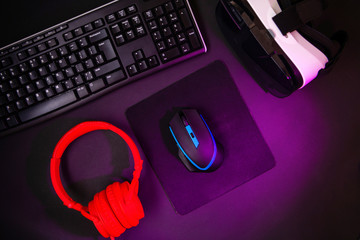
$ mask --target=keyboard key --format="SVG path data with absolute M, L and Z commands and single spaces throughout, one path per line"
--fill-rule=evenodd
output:
M 127 14 L 126 13 L 125 9 L 121 9 L 123 10 L 120 10 L 116 13 L 117 17 L 121 19 L 122 18 L 126 17 Z
M 62 83 L 59 83 L 55 85 L 54 88 L 57 94 L 58 92 L 58 94 L 64 92 L 65 91 L 63 86 Z
M 73 36 L 72 32 L 68 32 L 63 35 L 64 39 L 64 40 L 68 41 L 72 39 L 73 38 L 75 37 Z
M 37 88 L 37 89 L 41 90 L 42 89 L 46 86 L 44 81 L 43 80 L 39 80 L 35 82 L 35 84 Z
M 115 61 L 110 62 L 99 67 L 94 69 L 95 76 L 98 77 L 106 74 L 120 68 L 120 64 L 119 64 L 118 60 L 113 60 Z
M 148 28 L 149 26 L 150 31 L 154 31 L 158 29 L 158 26 L 155 20 L 150 21 L 148 24 Z
M 125 43 L 126 40 L 125 39 L 124 35 L 122 34 L 118 35 L 115 37 L 116 44 L 119 46 Z
M 181 21 L 183 24 L 185 29 L 190 28 L 188 27 L 192 27 L 192 25 L 191 20 L 186 9 L 184 8 L 182 9 L 180 9 L 179 12 Z
M 44 39 L 44 35 L 39 35 L 35 37 L 34 36 L 33 41 L 34 43 L 39 41 L 43 39 Z
M 80 48 L 84 48 L 84 47 L 88 46 L 88 42 L 87 42 L 86 38 L 82 38 L 78 40 L 78 46 L 79 44 Z
M 48 67 L 51 73 L 52 73 L 58 70 L 58 69 L 55 63 L 53 62 L 49 64 Z
M 94 67 L 94 63 L 93 63 L 92 59 L 89 59 L 84 62 L 85 63 L 85 67 L 88 69 L 90 69 Z
M 98 28 L 104 25 L 104 23 L 102 19 L 97 19 L 99 20 L 95 20 L 93 23 L 95 28 Z
M 72 68 L 70 67 L 66 69 L 65 70 L 65 75 L 69 78 L 73 76 L 74 76 L 74 72 Z
M 35 97 L 38 102 L 40 102 L 44 100 L 45 98 L 45 96 L 43 92 L 42 91 L 40 92 L 35 93 Z
M 100 54 L 96 56 L 95 59 L 96 65 L 100 65 L 104 63 L 105 61 L 102 55 Z
M 76 42 L 71 42 L 73 43 L 68 44 L 68 47 L 71 52 L 76 52 L 78 50 L 78 46 L 77 46 Z
M 153 32 L 152 35 L 154 41 L 158 41 L 161 40 L 162 36 L 161 38 L 161 35 L 159 31 L 155 31 L 157 32 Z
M 111 23 L 115 21 L 116 21 L 116 17 L 115 14 L 109 14 L 111 15 L 107 15 L 106 18 L 107 23 Z
M 10 116 L 5 119 L 7 124 L 8 124 L 9 127 L 13 127 L 19 124 L 19 123 L 15 116 L 13 115 L 11 116 Z
M 110 85 L 120 81 L 126 79 L 126 77 L 123 71 L 121 70 L 117 70 L 119 71 L 116 71 L 105 76 L 105 78 L 106 82 Z
M 39 60 L 41 64 L 45 64 L 49 61 L 47 55 L 43 54 L 44 55 L 39 56 Z
M 84 82 L 84 80 L 82 76 L 80 75 L 78 75 L 74 77 L 74 81 L 77 86 L 83 84 Z
M 37 50 L 40 52 L 44 51 L 48 48 L 47 47 L 45 43 L 42 43 L 37 45 Z
M 64 56 L 68 54 L 68 51 L 66 46 L 63 46 L 58 49 L 58 50 L 61 56 Z
M 56 33 L 57 32 L 63 31 L 63 30 L 68 28 L 68 25 L 66 24 L 64 24 L 60 26 L 55 29 Z
M 144 58 L 144 54 L 142 50 L 143 49 L 138 49 L 140 50 L 137 50 L 132 53 L 135 61 L 138 61 Z
M 16 104 L 15 102 L 17 109 L 19 109 L 20 110 L 26 107 L 26 102 L 25 104 L 24 100 L 18 100 L 17 102 L 16 100 Z
M 84 86 L 82 86 L 78 88 L 77 87 L 76 91 L 79 97 L 79 98 L 83 98 L 89 95 L 89 93 L 86 87 Z
M 112 46 L 110 40 L 106 40 L 101 42 L 98 44 L 99 49 L 104 55 L 107 61 L 112 60 L 114 58 L 116 58 L 116 54 L 113 47 Z
M 29 67 L 27 63 L 26 62 L 22 62 L 24 63 L 19 64 L 19 68 L 22 73 L 27 72 L 29 69 Z
M 120 23 L 120 24 L 123 30 L 126 30 L 131 28 L 131 26 L 129 20 L 125 20 Z
M 55 73 L 55 77 L 57 81 L 61 81 L 65 79 L 65 77 L 63 73 L 64 72 L 58 71 L 60 72 Z
M 33 105 L 36 101 L 34 97 L 32 95 L 27 97 L 26 96 L 25 101 L 29 107 L 30 106 Z
M 151 68 L 159 65 L 159 63 L 157 58 L 154 54 L 154 56 L 152 56 L 147 59 L 149 67 L 151 67 Z
M 87 71 L 89 72 L 84 73 L 84 77 L 86 81 L 90 81 L 94 79 L 93 73 L 91 71 Z
M 140 15 L 137 15 L 131 18 L 131 20 L 133 25 L 136 26 L 141 24 L 141 20 L 139 16 Z
M 164 62 L 166 62 L 170 60 L 179 56 L 180 54 L 180 52 L 178 48 L 176 47 L 171 49 L 170 49 L 160 54 L 161 57 Z
M 78 52 L 78 57 L 79 55 L 80 60 L 83 60 L 87 58 L 88 57 L 86 52 L 84 51 L 86 50 L 82 50 Z
M 74 85 L 71 79 L 67 80 L 64 82 L 64 84 L 66 89 L 70 89 L 74 87 Z
M 25 96 L 26 94 L 27 96 L 27 93 L 25 89 L 24 88 L 20 88 L 16 90 L 16 93 L 19 98 L 21 98 Z
M 146 34 L 145 30 L 143 26 L 138 26 L 140 27 L 136 27 L 135 32 L 135 33 L 137 37 L 141 37 L 145 35 L 146 35 Z
M 16 111 L 16 107 L 14 103 L 12 103 L 6 106 L 6 111 L 10 114 Z
M 137 12 L 137 10 L 136 5 L 132 5 L 128 7 L 127 8 L 126 10 L 128 14 L 132 14 Z
M 170 12 L 174 10 L 174 6 L 173 5 L 170 1 L 164 4 L 164 5 L 166 12 Z
M 26 75 L 22 75 L 18 77 L 18 81 L 19 80 L 21 85 L 23 85 L 29 82 L 29 80 Z
M 108 37 L 108 35 L 105 29 L 103 29 L 101 30 L 96 32 L 90 35 L 89 36 L 89 41 L 92 43 L 94 43 L 103 39 L 107 37 Z
M 36 80 L 38 77 L 38 75 L 36 71 L 33 71 L 29 72 L 29 77 L 31 81 Z
M 75 65 L 76 72 L 79 73 L 83 72 L 85 70 L 83 64 L 81 63 L 79 63 Z
M 190 42 L 191 46 L 193 49 L 197 49 L 201 47 L 199 40 L 194 29 L 191 29 L 187 31 L 188 38 Z
M 19 52 L 17 55 L 19 60 L 23 60 L 23 59 L 27 58 L 28 54 L 27 56 L 27 53 L 25 51 Z
M 29 56 L 32 56 L 36 54 L 37 52 L 37 50 L 33 47 L 28 49 L 27 48 L 27 52 Z
M 144 70 L 148 69 L 147 62 L 146 64 L 145 60 L 143 60 L 138 63 L 138 67 L 140 71 L 146 71 Z
M 36 68 L 39 64 L 37 60 L 38 59 L 31 59 L 30 61 L 29 59 L 29 64 L 31 67 L 32 68 Z
M 130 30 L 126 32 L 125 35 L 127 40 L 131 40 L 135 38 L 135 34 L 134 34 L 133 30 Z
M 121 32 L 120 26 L 118 24 L 114 24 L 116 25 L 113 25 L 110 27 L 112 34 L 116 35 L 116 34 Z
M 45 95 L 49 98 L 55 95 L 54 91 L 52 87 L 45 89 Z
M 84 30 L 85 32 L 89 32 L 93 30 L 94 28 L 92 24 L 93 23 L 89 23 L 85 25 L 84 26 Z
M 52 52 L 51 50 L 48 54 L 51 60 L 55 60 L 59 57 L 56 51 L 54 49 Z
M 77 99 L 73 91 L 69 91 L 65 93 L 58 95 L 48 100 L 42 102 L 23 110 L 19 112 L 19 117 L 21 121 L 25 122 L 35 118 L 40 117 L 40 116 L 53 111 L 67 105 L 76 101 Z
M 163 10 L 162 6 L 157 6 L 159 7 L 155 7 L 153 10 L 154 13 L 156 17 L 158 17 L 164 14 L 164 10 Z
M 171 37 L 166 40 L 167 42 L 168 47 L 170 48 L 176 45 L 175 39 L 172 37 Z
M 154 16 L 152 12 L 152 10 L 146 10 L 148 11 L 144 12 L 144 16 L 145 20 L 149 21 L 150 20 L 154 18 Z
M 55 82 L 55 81 L 52 75 L 48 75 L 50 76 L 45 77 L 46 84 L 49 86 L 53 85 Z
M 67 61 L 68 59 L 69 64 L 74 64 L 78 62 L 78 60 L 75 54 L 70 54 L 72 55 L 67 56 Z M 83 49 L 82 51 L 84 51 Z
M 175 1 L 175 6 L 178 8 L 184 6 L 184 4 L 183 0 L 175 0 L 174 3 Z
M 59 44 L 58 43 L 56 39 L 54 38 L 52 39 L 47 41 L 47 45 L 50 49 L 51 48 L 55 46 Z
M 10 88 L 9 84 L 6 82 L 0 82 L 0 92 L 4 93 L 8 91 Z
M 130 76 L 132 76 L 138 73 L 138 70 L 135 64 L 133 64 L 129 66 L 128 65 L 127 69 Z
M 190 47 L 189 47 L 188 43 L 183 43 L 185 44 L 182 44 L 180 48 L 181 48 L 182 53 L 185 54 L 190 51 Z
M 82 35 L 84 33 L 81 27 L 74 29 L 74 34 L 76 37 Z
M 88 87 L 89 86 L 91 92 L 93 93 L 98 91 L 104 88 L 105 88 L 105 84 L 103 80 L 104 79 L 98 79 L 94 81 L 90 83 L 89 83 Z

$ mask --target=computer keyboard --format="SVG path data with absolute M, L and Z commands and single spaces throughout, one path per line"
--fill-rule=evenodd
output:
M 143 1 L 124 0 L 126 1 L 114 1 L 7 46 L 0 49 L 0 136 L 13 132 L 54 116 L 85 103 L 118 87 L 123 86 L 138 79 L 202 53 L 206 52 L 206 47 L 190 6 L 187 0 Z

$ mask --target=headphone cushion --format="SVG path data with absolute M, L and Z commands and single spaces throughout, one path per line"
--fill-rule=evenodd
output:
M 129 192 L 130 184 L 127 182 L 123 182 L 125 183 L 120 184 L 120 189 L 116 189 L 116 191 L 118 191 L 122 192 L 124 197 L 122 201 L 120 203 L 122 207 L 124 215 L 128 218 L 127 219 L 132 226 L 136 226 L 139 224 L 139 220 L 143 218 L 144 216 L 144 212 L 143 207 L 137 194 L 132 195 L 134 196 L 129 196 Z
M 113 211 L 117 218 L 124 227 L 129 228 L 130 228 L 136 225 L 130 223 L 128 219 L 129 218 L 125 216 L 123 206 L 124 198 L 124 194 L 126 194 L 126 192 L 122 192 L 121 189 L 120 185 L 125 184 L 129 184 L 126 182 L 123 183 L 115 182 L 113 184 L 109 185 L 106 189 L 106 193 L 108 201 Z
M 95 206 L 94 201 L 90 201 L 88 205 L 89 212 L 90 214 L 100 220 L 96 221 L 93 221 L 94 224 L 96 228 L 99 232 L 104 238 L 109 238 L 110 236 L 108 232 L 104 227 L 99 215 L 100 215 L 96 207 Z
M 109 234 L 110 236 L 117 237 L 121 235 L 126 229 L 125 227 L 121 225 L 121 224 L 114 213 L 108 201 L 105 190 L 104 190 L 94 195 L 94 205 L 97 210 L 98 211 L 100 220 L 103 224 L 103 226 Z

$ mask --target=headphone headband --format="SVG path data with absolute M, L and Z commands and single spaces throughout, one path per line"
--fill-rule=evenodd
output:
M 135 144 L 131 138 L 123 131 L 116 127 L 108 123 L 99 121 L 91 121 L 87 122 L 84 122 L 77 125 L 71 129 L 60 139 L 55 148 L 53 154 L 51 161 L 50 168 L 51 177 L 52 183 L 56 193 L 63 202 L 67 207 L 72 208 L 79 211 L 86 217 L 92 220 L 94 218 L 87 213 L 87 208 L 76 202 L 68 195 L 63 187 L 60 176 L 59 168 L 62 155 L 69 144 L 77 138 L 90 132 L 97 130 L 109 130 L 114 132 L 124 139 L 124 140 L 128 145 L 130 149 L 133 156 L 134 162 L 134 167 L 133 178 L 131 182 L 128 196 L 129 200 L 138 193 L 138 189 L 139 179 L 142 168 L 142 164 L 143 160 L 141 160 L 139 152 Z

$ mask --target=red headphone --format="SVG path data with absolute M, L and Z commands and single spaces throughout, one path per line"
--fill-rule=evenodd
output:
M 143 160 L 141 160 L 139 152 L 135 144 L 127 134 L 109 123 L 96 121 L 84 122 L 75 126 L 64 135 L 59 141 L 55 147 L 51 161 L 50 168 L 51 178 L 54 189 L 59 197 L 67 207 L 79 211 L 83 216 L 92 221 L 97 229 L 103 237 L 113 239 L 121 235 L 125 230 L 138 225 L 140 219 L 144 217 L 144 213 L 142 205 L 138 197 L 139 178 L 141 173 Z M 134 166 L 133 179 L 131 183 L 127 182 L 120 183 L 115 182 L 108 186 L 103 190 L 95 195 L 93 200 L 85 207 L 71 199 L 64 189 L 61 182 L 59 170 L 61 157 L 68 145 L 77 138 L 87 133 L 96 130 L 110 130 L 116 133 L 122 137 L 128 145 L 134 158 Z

